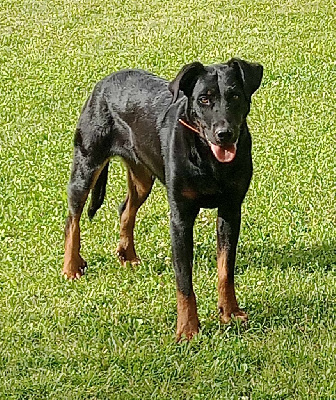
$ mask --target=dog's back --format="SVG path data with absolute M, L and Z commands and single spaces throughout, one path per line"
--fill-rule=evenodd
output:
M 97 83 L 92 93 L 84 107 L 81 118 L 88 116 L 92 118 L 97 117 L 97 112 L 101 112 L 101 103 L 106 104 L 106 110 L 114 117 L 120 118 L 131 127 L 138 123 L 147 120 L 156 127 L 161 115 L 171 102 L 172 96 L 168 88 L 168 81 L 142 70 L 134 69 L 119 71 L 108 76 Z
M 164 176 L 159 133 L 163 117 L 171 102 L 172 96 L 168 88 L 168 81 L 142 70 L 130 69 L 113 73 L 97 83 L 91 95 L 85 104 L 78 123 L 75 140 L 81 147 L 88 148 L 92 151 L 92 143 L 96 146 L 97 158 L 100 163 L 100 155 L 106 158 L 117 155 L 135 162 L 141 161 L 155 175 L 164 181 Z M 100 141 L 101 145 L 97 146 Z

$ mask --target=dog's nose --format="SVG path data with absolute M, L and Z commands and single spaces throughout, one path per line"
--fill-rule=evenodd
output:
M 229 141 L 231 140 L 233 136 L 233 132 L 231 130 L 227 129 L 221 129 L 217 131 L 216 132 L 216 136 L 217 140 L 222 142 Z

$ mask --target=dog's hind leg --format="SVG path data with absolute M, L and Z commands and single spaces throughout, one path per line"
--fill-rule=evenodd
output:
M 73 279 L 80 278 L 84 273 L 87 264 L 80 254 L 80 230 L 79 223 L 83 209 L 89 193 L 95 184 L 99 176 L 107 161 L 101 165 L 97 164 L 93 166 L 92 161 L 88 155 L 84 155 L 79 147 L 75 149 L 73 164 L 71 176 L 68 188 L 68 204 L 69 212 L 66 223 L 65 232 L 65 247 L 64 264 L 62 273 L 69 279 Z
M 154 182 L 154 178 L 150 172 L 142 165 L 127 161 L 127 169 L 128 189 L 126 198 L 119 208 L 120 220 L 120 241 L 117 249 L 117 253 L 120 261 L 124 266 L 128 261 L 132 264 L 138 264 L 139 260 L 137 257 L 134 246 L 134 229 L 136 214 L 139 208 L 147 198 L 152 188 Z

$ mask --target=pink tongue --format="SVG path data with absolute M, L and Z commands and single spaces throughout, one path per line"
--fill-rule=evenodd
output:
M 232 161 L 235 158 L 236 154 L 236 145 L 234 144 L 229 144 L 222 146 L 220 146 L 210 143 L 211 150 L 218 161 L 224 163 L 228 163 Z

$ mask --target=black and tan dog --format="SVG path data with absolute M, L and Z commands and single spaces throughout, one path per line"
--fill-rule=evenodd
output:
M 126 198 L 120 209 L 120 242 L 117 251 L 121 262 L 138 263 L 134 247 L 133 232 L 137 211 L 149 194 L 156 177 L 166 186 L 171 211 L 170 226 L 173 258 L 177 287 L 177 340 L 183 335 L 188 339 L 198 332 L 199 324 L 192 282 L 193 248 L 193 225 L 200 208 L 218 208 L 217 228 L 218 286 L 219 295 L 218 308 L 223 322 L 228 322 L 232 316 L 246 321 L 247 315 L 238 307 L 234 286 L 234 269 L 241 216 L 241 206 L 252 177 L 251 140 L 246 121 L 250 109 L 251 97 L 261 84 L 263 66 L 232 58 L 228 63 L 205 66 L 198 62 L 185 65 L 171 83 L 142 70 L 125 70 L 110 75 L 97 84 L 82 111 L 75 134 L 73 166 L 68 191 L 69 214 L 66 225 L 65 252 L 63 273 L 70 279 L 78 278 L 84 273 L 86 263 L 80 255 L 80 234 L 79 223 L 82 211 L 90 190 L 92 194 L 88 213 L 90 218 L 94 216 L 104 199 L 110 157 L 121 156 L 127 165 L 128 181 L 128 190 Z

